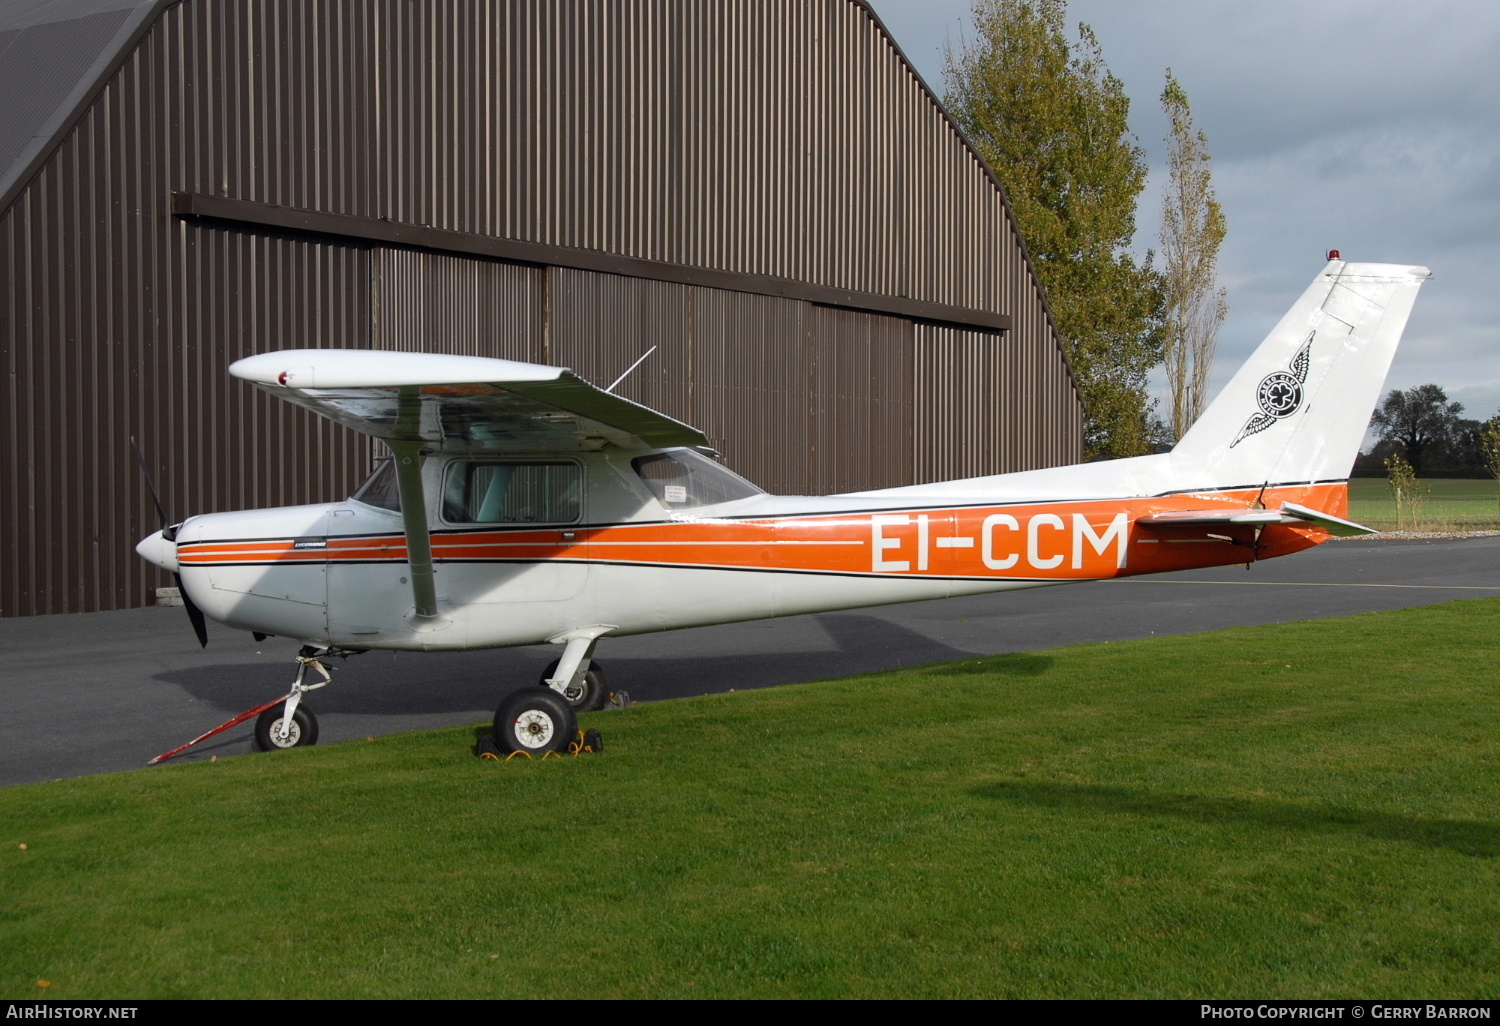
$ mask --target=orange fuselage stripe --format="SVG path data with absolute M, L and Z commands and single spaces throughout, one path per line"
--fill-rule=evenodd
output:
M 1176 510 L 1247 510 L 1258 497 L 1270 510 L 1287 501 L 1347 517 L 1347 485 L 1329 484 L 1277 489 L 1154 498 L 776 517 L 756 520 L 685 520 L 588 528 L 434 533 L 431 544 L 435 560 L 579 561 L 846 574 L 886 574 L 1025 579 L 1095 579 L 1245 562 L 1296 552 L 1326 540 L 1328 534 L 1311 525 L 1271 525 L 1258 534 L 1252 526 L 1157 525 L 1147 528 L 1134 522 L 1138 517 Z M 183 543 L 177 556 L 184 567 L 254 563 L 327 563 L 407 560 L 405 538 L 400 534 L 370 538 L 287 539 Z

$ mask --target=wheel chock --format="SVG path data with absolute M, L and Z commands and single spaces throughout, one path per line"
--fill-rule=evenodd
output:
M 475 753 L 478 758 L 506 762 L 517 756 L 522 756 L 529 760 L 534 758 L 532 753 L 519 749 L 509 753 L 502 752 L 491 735 L 484 735 L 477 740 L 475 747 Z M 602 735 L 596 728 L 585 731 L 579 730 L 576 739 L 568 745 L 568 754 L 576 756 L 584 752 L 599 753 L 603 751 Z M 540 758 L 562 757 L 562 752 L 548 751 Z
M 602 734 L 596 729 L 591 729 L 586 732 L 580 729 L 574 741 L 570 742 L 568 746 L 568 752 L 575 757 L 585 752 L 596 754 L 603 752 Z

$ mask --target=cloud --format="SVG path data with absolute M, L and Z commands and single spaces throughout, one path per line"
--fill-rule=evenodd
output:
M 1389 377 L 1388 389 L 1436 381 L 1478 417 L 1500 409 L 1500 171 L 1500 8 L 1464 2 L 1413 4 L 1400 0 L 1262 0 L 1254 4 L 1203 3 L 1199 0 L 1072 0 L 1068 20 L 1092 24 L 1108 64 L 1132 96 L 1131 126 L 1152 163 L 1152 177 L 1138 214 L 1137 251 L 1156 246 L 1167 127 L 1157 100 L 1169 65 L 1189 94 L 1196 125 L 1208 135 L 1215 184 L 1230 226 L 1218 266 L 1231 306 L 1213 381 L 1221 386 L 1311 280 L 1329 247 L 1350 259 L 1421 263 L 1433 268 Z M 968 0 L 874 0 L 874 7 L 927 80 L 941 92 L 941 49 L 945 36 L 957 42 L 969 20 Z

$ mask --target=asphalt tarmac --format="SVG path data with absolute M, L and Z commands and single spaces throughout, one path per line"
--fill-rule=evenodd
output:
M 596 654 L 611 689 L 625 689 L 636 701 L 657 701 L 726 690 L 764 687 L 992 654 L 1395 609 L 1500 594 L 1500 537 L 1443 540 L 1334 542 L 1294 556 L 1253 565 L 754 622 L 601 641 Z M 200 650 L 182 608 L 152 608 L 120 612 L 0 619 L 0 674 L 7 709 L 0 744 L 0 786 L 133 769 L 247 709 L 286 693 L 295 671 L 295 642 L 272 638 L 258 644 L 247 634 L 210 624 L 210 647 Z M 336 683 L 306 697 L 320 723 L 320 743 L 487 721 L 504 693 L 533 682 L 561 647 L 536 647 L 440 654 L 372 652 L 332 665 Z M 183 761 L 250 752 L 252 723 L 245 723 L 176 757 Z

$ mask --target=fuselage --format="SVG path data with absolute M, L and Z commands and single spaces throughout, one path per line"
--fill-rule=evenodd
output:
M 1274 508 L 1285 500 L 1344 516 L 1347 485 L 1331 481 L 1199 490 L 1152 490 L 1174 477 L 1166 456 L 848 495 L 769 496 L 702 457 L 682 450 L 626 452 L 610 448 L 598 452 L 527 456 L 437 453 L 425 459 L 423 479 L 440 616 L 414 618 L 406 537 L 394 491 L 373 480 L 346 502 L 192 517 L 176 530 L 175 567 L 192 600 L 209 616 L 233 627 L 349 649 L 460 649 L 538 643 L 584 625 L 608 625 L 616 635 L 1248 562 L 1306 549 L 1329 537 L 1314 525 L 1145 525 L 1139 518 L 1175 510 Z

